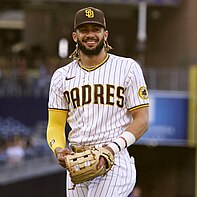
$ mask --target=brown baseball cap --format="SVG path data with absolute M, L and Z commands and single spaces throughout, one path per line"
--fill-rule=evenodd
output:
M 100 10 L 96 8 L 92 7 L 88 7 L 86 8 L 80 9 L 80 10 L 76 12 L 74 22 L 74 29 L 75 29 L 79 26 L 83 24 L 87 24 L 90 23 L 94 24 L 98 24 L 102 26 L 106 29 L 106 24 L 105 17 L 103 11 Z

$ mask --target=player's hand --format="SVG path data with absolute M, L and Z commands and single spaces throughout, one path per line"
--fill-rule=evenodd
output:
M 106 159 L 105 158 L 101 156 L 100 159 L 98 166 L 97 164 L 97 169 L 100 169 L 101 167 L 106 165 Z M 105 148 L 111 152 L 114 157 L 114 152 L 113 151 L 110 147 L 106 146 L 107 147 L 103 147 Z
M 59 148 L 59 147 L 55 149 L 55 153 L 59 163 L 59 165 L 63 167 L 64 168 L 66 168 L 65 161 L 65 159 L 66 155 L 70 155 L 75 153 L 71 150 L 67 148 Z

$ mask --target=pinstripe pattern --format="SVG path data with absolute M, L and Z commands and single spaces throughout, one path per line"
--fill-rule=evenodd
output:
M 85 145 L 107 144 L 111 142 L 119 136 L 125 129 L 130 122 L 131 118 L 128 111 L 148 106 L 149 101 L 143 93 L 144 92 L 138 92 L 146 86 L 140 66 L 131 58 L 125 58 L 109 54 L 109 57 L 100 65 L 94 69 L 88 70 L 82 67 L 75 61 L 57 70 L 52 77 L 51 82 L 48 107 L 55 109 L 68 111 L 68 117 L 67 121 L 70 125 L 72 129 L 69 135 L 69 139 L 70 143 L 75 143 Z M 68 191 L 68 196 L 71 197 L 103 197 L 107 196 L 120 197 L 126 197 L 132 189 L 135 183 L 136 171 L 135 172 L 134 158 L 130 159 L 126 148 L 116 155 L 115 160 L 116 166 L 115 164 L 105 177 L 98 177 L 92 181 L 84 184 L 77 185 L 75 190 Z M 68 187 L 72 186 L 68 175 Z
M 104 144 L 111 142 L 122 133 L 130 121 L 130 117 L 128 114 L 128 110 L 130 110 L 141 107 L 148 106 L 148 99 L 142 99 L 138 94 L 139 87 L 146 86 L 140 66 L 135 61 L 130 58 L 124 58 L 110 54 L 108 60 L 94 70 L 88 71 L 80 67 L 76 61 L 74 61 L 67 65 L 57 70 L 52 77 L 49 98 L 49 108 L 68 110 L 68 117 L 67 121 L 70 125 L 72 129 L 69 135 L 69 139 L 71 143 L 79 143 L 87 145 Z M 103 103 L 94 104 L 95 85 L 99 84 L 102 88 L 103 94 L 102 99 L 98 96 L 98 103 L 103 99 Z M 82 105 L 82 99 L 84 93 L 87 97 L 90 93 L 91 100 L 88 104 Z M 89 85 L 91 90 L 91 92 L 82 93 L 82 87 Z M 117 96 L 118 88 L 119 86 L 122 92 L 120 94 L 123 98 Z M 123 103 L 123 107 L 119 107 L 117 102 Z M 67 81 L 66 78 L 71 78 L 75 77 Z M 72 97 L 74 97 L 74 102 L 72 102 Z M 99 88 L 97 92 L 101 91 Z

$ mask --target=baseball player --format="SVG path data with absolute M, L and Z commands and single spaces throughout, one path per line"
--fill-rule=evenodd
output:
M 92 7 L 88 7 L 78 11 L 75 15 L 74 24 L 74 30 L 72 34 L 73 39 L 76 44 L 76 50 L 71 54 L 72 62 L 56 70 L 52 76 L 49 95 L 48 110 L 49 115 L 47 133 L 47 140 L 50 147 L 55 154 L 60 165 L 65 168 L 65 158 L 69 155 L 75 154 L 73 150 L 66 145 L 65 130 L 66 121 L 70 125 L 71 129 L 68 136 L 69 145 L 88 146 L 102 146 L 114 155 L 114 164 L 110 171 L 104 176 L 99 176 L 90 181 L 78 184 L 72 189 L 73 184 L 68 173 L 67 175 L 67 197 L 78 197 L 127 197 L 133 189 L 136 181 L 136 172 L 134 158 L 128 154 L 127 148 L 133 144 L 144 134 L 148 127 L 148 105 L 149 107 L 148 93 L 142 71 L 139 65 L 133 59 L 117 56 L 109 53 L 110 47 L 107 41 L 108 35 L 104 13 L 100 10 Z M 106 161 L 104 157 L 100 157 L 98 169 L 105 165 Z

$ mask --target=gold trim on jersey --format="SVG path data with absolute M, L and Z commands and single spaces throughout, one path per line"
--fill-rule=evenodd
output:
M 145 107 L 149 107 L 149 103 L 145 104 L 144 104 L 136 106 L 132 108 L 128 109 L 128 111 L 132 111 L 137 109 Z
M 94 70 L 101 66 L 102 65 L 108 60 L 109 56 L 109 54 L 107 54 L 105 58 L 101 63 L 97 65 L 92 68 L 88 68 L 82 65 L 83 64 L 79 61 L 78 63 L 81 68 L 89 72 Z
M 48 110 L 55 111 L 70 111 L 68 109 L 64 109 L 52 108 L 48 108 Z

